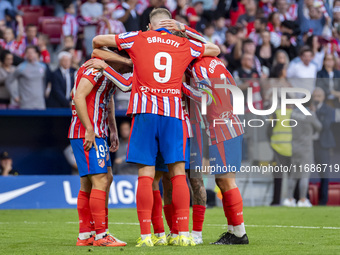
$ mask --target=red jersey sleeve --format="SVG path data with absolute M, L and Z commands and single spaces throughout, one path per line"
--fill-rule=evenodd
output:
M 82 77 L 82 78 L 86 78 L 87 79 L 91 82 L 94 87 L 98 81 L 102 76 L 102 74 L 99 70 L 91 68 L 92 69 L 84 70 Z
M 135 31 L 131 32 L 128 32 L 115 35 L 115 39 L 117 46 L 119 50 L 127 50 L 127 51 L 132 48 L 136 39 L 140 32 L 141 31 Z

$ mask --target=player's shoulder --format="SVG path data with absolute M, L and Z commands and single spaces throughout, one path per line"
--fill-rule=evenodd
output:
M 132 31 L 128 32 L 125 32 L 117 35 L 119 39 L 127 39 L 132 37 L 136 37 L 142 33 L 144 32 L 141 31 Z

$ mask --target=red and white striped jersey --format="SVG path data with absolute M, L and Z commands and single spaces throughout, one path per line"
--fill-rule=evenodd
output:
M 116 34 L 118 34 L 126 32 L 125 28 L 122 22 L 112 19 L 108 19 L 109 27 L 108 26 L 107 22 L 102 20 L 102 21 L 99 22 L 97 26 L 97 35 Z
M 202 86 L 202 80 L 204 84 L 203 88 L 210 91 L 213 97 L 209 96 L 207 104 L 207 114 L 204 118 L 207 130 L 209 136 L 210 144 L 216 144 L 234 138 L 243 134 L 244 130 L 238 116 L 233 114 L 230 91 L 226 89 L 219 88 L 215 88 L 215 84 L 227 84 L 237 86 L 232 76 L 218 57 L 205 57 L 195 61 L 192 68 L 192 73 L 198 86 Z M 218 124 L 214 124 L 214 120 L 219 120 Z M 221 124 L 220 124 L 222 119 L 225 123 Z
M 131 91 L 132 85 L 132 76 L 131 76 L 127 79 L 110 67 L 108 67 L 104 70 L 103 74 L 115 84 L 118 88 L 124 92 L 128 92 Z M 182 106 L 184 117 L 184 121 L 187 128 L 187 135 L 189 138 L 193 137 L 193 133 L 190 121 L 189 112 L 189 106 L 190 100 L 184 93 L 182 96 Z
M 194 59 L 202 56 L 204 49 L 204 45 L 198 42 L 175 36 L 165 29 L 161 29 L 154 31 L 140 32 L 130 32 L 114 36 L 119 50 L 126 50 L 130 56 L 134 65 L 131 97 L 128 109 L 127 114 L 133 114 L 148 113 L 184 119 L 183 112 L 181 105 L 181 94 L 182 78 L 185 71 L 190 62 Z
M 64 37 L 67 36 L 73 36 L 73 38 L 77 38 L 78 29 L 79 25 L 76 18 L 72 15 L 68 13 L 66 13 L 63 18 L 62 30 L 62 34 Z
M 86 97 L 87 109 L 89 117 L 95 133 L 103 138 L 108 136 L 108 105 L 116 88 L 111 81 L 107 78 L 99 71 L 95 69 L 86 69 L 83 64 L 78 71 L 76 77 L 72 95 L 72 100 L 76 94 L 80 81 L 83 78 L 87 79 L 93 84 L 93 88 L 89 95 Z M 77 138 L 85 138 L 85 129 L 80 120 L 77 113 L 74 103 L 72 101 L 72 117 L 71 124 L 69 129 L 68 138 L 74 139 Z
M 0 47 L 11 52 L 13 54 L 21 56 L 20 47 L 20 42 L 16 41 L 17 40 L 12 40 L 12 41 L 7 43 L 4 39 L 0 39 Z

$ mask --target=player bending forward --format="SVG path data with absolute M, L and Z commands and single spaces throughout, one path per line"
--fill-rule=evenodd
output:
M 159 24 L 161 20 L 171 19 L 171 15 L 167 9 L 159 8 L 153 10 L 150 14 L 150 31 L 144 32 L 131 32 L 118 35 L 106 35 L 96 36 L 93 40 L 94 49 L 106 46 L 126 50 L 130 56 L 134 65 L 132 91 L 127 114 L 133 115 L 132 126 L 127 153 L 127 162 L 137 163 L 139 170 L 138 186 L 136 198 L 137 202 L 137 212 L 141 230 L 141 237 L 136 247 L 147 246 L 154 246 L 151 237 L 151 217 L 153 205 L 153 194 L 152 185 L 155 174 L 155 164 L 157 152 L 160 151 L 165 162 L 168 166 L 173 187 L 172 200 L 176 219 L 177 219 L 181 246 L 195 245 L 189 233 L 189 210 L 190 198 L 185 173 L 185 148 L 186 136 L 183 131 L 183 112 L 181 106 L 181 84 L 183 73 L 192 60 L 203 55 L 217 56 L 221 50 L 215 45 L 209 44 L 205 46 L 200 43 L 190 41 L 173 35 L 166 29 L 161 29 Z
M 210 166 L 219 166 L 222 171 L 214 171 L 216 184 L 220 189 L 223 196 L 222 200 L 224 212 L 228 222 L 228 231 L 222 234 L 218 240 L 211 244 L 225 244 L 229 245 L 236 244 L 247 244 L 249 243 L 244 224 L 243 215 L 243 204 L 241 195 L 235 181 L 236 172 L 240 171 L 242 156 L 242 140 L 244 131 L 239 119 L 236 115 L 233 114 L 229 90 L 225 88 L 216 88 L 216 85 L 236 85 L 235 81 L 220 59 L 209 57 L 205 57 L 195 61 L 192 68 L 192 74 L 197 85 L 202 87 L 206 90 L 210 90 L 213 99 L 209 94 L 207 105 L 207 114 L 205 118 L 207 132 L 209 135 L 209 144 Z M 197 90 L 194 94 L 190 86 L 186 86 L 188 90 L 186 93 L 192 95 L 197 95 Z M 231 173 L 222 169 L 234 169 Z M 220 120 L 219 124 L 214 124 L 214 120 Z
M 72 95 L 72 119 L 68 134 L 76 160 L 80 177 L 81 186 L 78 196 L 77 206 L 79 218 L 79 236 L 77 242 L 77 246 L 123 246 L 127 245 L 109 233 L 108 228 L 108 196 L 111 183 L 113 179 L 112 174 L 111 163 L 109 151 L 114 152 L 118 149 L 118 143 L 117 130 L 114 112 L 114 102 L 112 96 L 116 87 L 99 71 L 94 69 L 86 69 L 84 64 L 77 72 L 76 80 Z M 108 126 L 111 133 L 110 137 L 111 145 L 109 149 L 107 144 Z

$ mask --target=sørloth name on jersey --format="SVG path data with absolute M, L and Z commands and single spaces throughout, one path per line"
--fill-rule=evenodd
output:
M 177 48 L 180 46 L 180 43 L 175 41 L 176 40 L 166 39 L 156 36 L 152 36 L 154 37 L 147 37 L 148 44 L 149 43 L 159 43 L 171 45 Z

